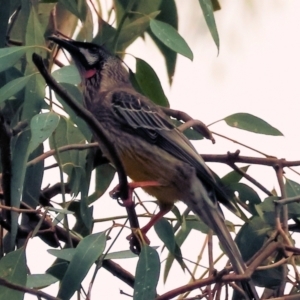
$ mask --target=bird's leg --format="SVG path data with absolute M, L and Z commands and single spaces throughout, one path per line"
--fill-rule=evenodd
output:
M 140 229 L 145 236 L 147 233 L 155 224 L 157 222 L 166 214 L 171 210 L 168 209 L 161 209 L 158 213 L 153 215 L 150 220 L 145 226 Z
M 146 181 L 144 182 L 132 182 L 128 184 L 129 191 L 128 198 L 124 200 L 123 201 L 122 205 L 126 207 L 128 211 L 128 209 L 134 206 L 134 203 L 132 199 L 132 196 L 134 189 L 141 187 L 141 188 L 153 186 L 160 186 L 161 184 L 155 181 Z M 153 225 L 165 215 L 170 210 L 163 209 L 157 214 L 153 215 L 148 223 L 144 227 L 140 229 L 138 227 L 139 234 L 139 238 L 143 244 L 143 242 L 150 244 L 150 240 L 148 239 L 146 235 L 147 233 Z M 109 193 L 112 198 L 117 199 L 119 198 L 118 192 L 119 185 L 118 185 Z M 137 235 L 136 228 L 133 229 L 133 234 L 131 234 L 127 237 L 128 241 L 133 239 L 133 235 Z

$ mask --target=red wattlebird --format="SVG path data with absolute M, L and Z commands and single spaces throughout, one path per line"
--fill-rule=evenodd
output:
M 237 247 L 225 225 L 223 214 L 219 206 L 218 201 L 226 205 L 231 206 L 227 195 L 217 182 L 211 171 L 190 142 L 170 121 L 161 108 L 136 91 L 131 85 L 128 72 L 120 59 L 112 55 L 102 47 L 95 44 L 72 41 L 52 37 L 50 39 L 69 52 L 77 67 L 81 76 L 84 96 L 85 105 L 96 117 L 101 123 L 107 135 L 114 146 L 121 160 L 127 174 L 134 182 L 157 182 L 159 185 L 142 187 L 146 192 L 157 199 L 162 211 L 169 211 L 177 200 L 181 200 L 216 233 L 225 252 L 229 259 L 236 274 L 244 274 L 246 266 Z M 249 299 L 259 299 L 252 281 L 243 281 L 238 284 L 245 292 Z M 98 141 L 103 154 L 110 160 L 110 154 L 102 143 Z

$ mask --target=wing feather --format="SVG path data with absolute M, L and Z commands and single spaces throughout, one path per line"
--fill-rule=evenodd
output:
M 217 182 L 214 176 L 201 157 L 187 138 L 172 124 L 170 120 L 159 107 L 155 105 L 146 98 L 138 93 L 134 94 L 126 91 L 118 91 L 113 94 L 111 103 L 115 114 L 118 119 L 127 130 L 132 133 L 137 134 L 148 141 L 148 142 L 156 145 L 177 158 L 195 167 L 198 176 L 207 187 L 211 189 L 212 195 L 212 201 L 216 201 L 216 196 L 219 201 L 227 206 L 229 205 L 232 210 L 235 208 L 228 204 L 228 197 Z

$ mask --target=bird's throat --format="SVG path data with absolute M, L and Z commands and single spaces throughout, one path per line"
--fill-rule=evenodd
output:
M 88 79 L 92 77 L 96 74 L 96 69 L 92 69 L 85 71 L 84 76 L 87 80 Z

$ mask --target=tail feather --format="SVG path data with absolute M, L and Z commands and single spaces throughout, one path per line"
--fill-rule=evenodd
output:
M 225 224 L 225 221 L 222 213 L 217 203 L 214 205 L 208 204 L 209 199 L 204 199 L 200 201 L 197 199 L 192 199 L 190 198 L 185 200 L 185 202 L 191 210 L 207 224 L 215 233 L 218 237 L 221 244 L 232 265 L 233 269 L 235 273 L 241 275 L 245 273 L 246 266 L 243 260 L 240 252 L 236 244 L 233 240 Z M 239 285 L 245 292 L 249 297 L 249 299 L 253 299 L 258 300 L 259 298 L 254 285 L 251 280 L 247 282 L 245 281 L 240 282 Z M 203 199 L 209 196 L 206 192 L 204 196 L 202 192 Z

